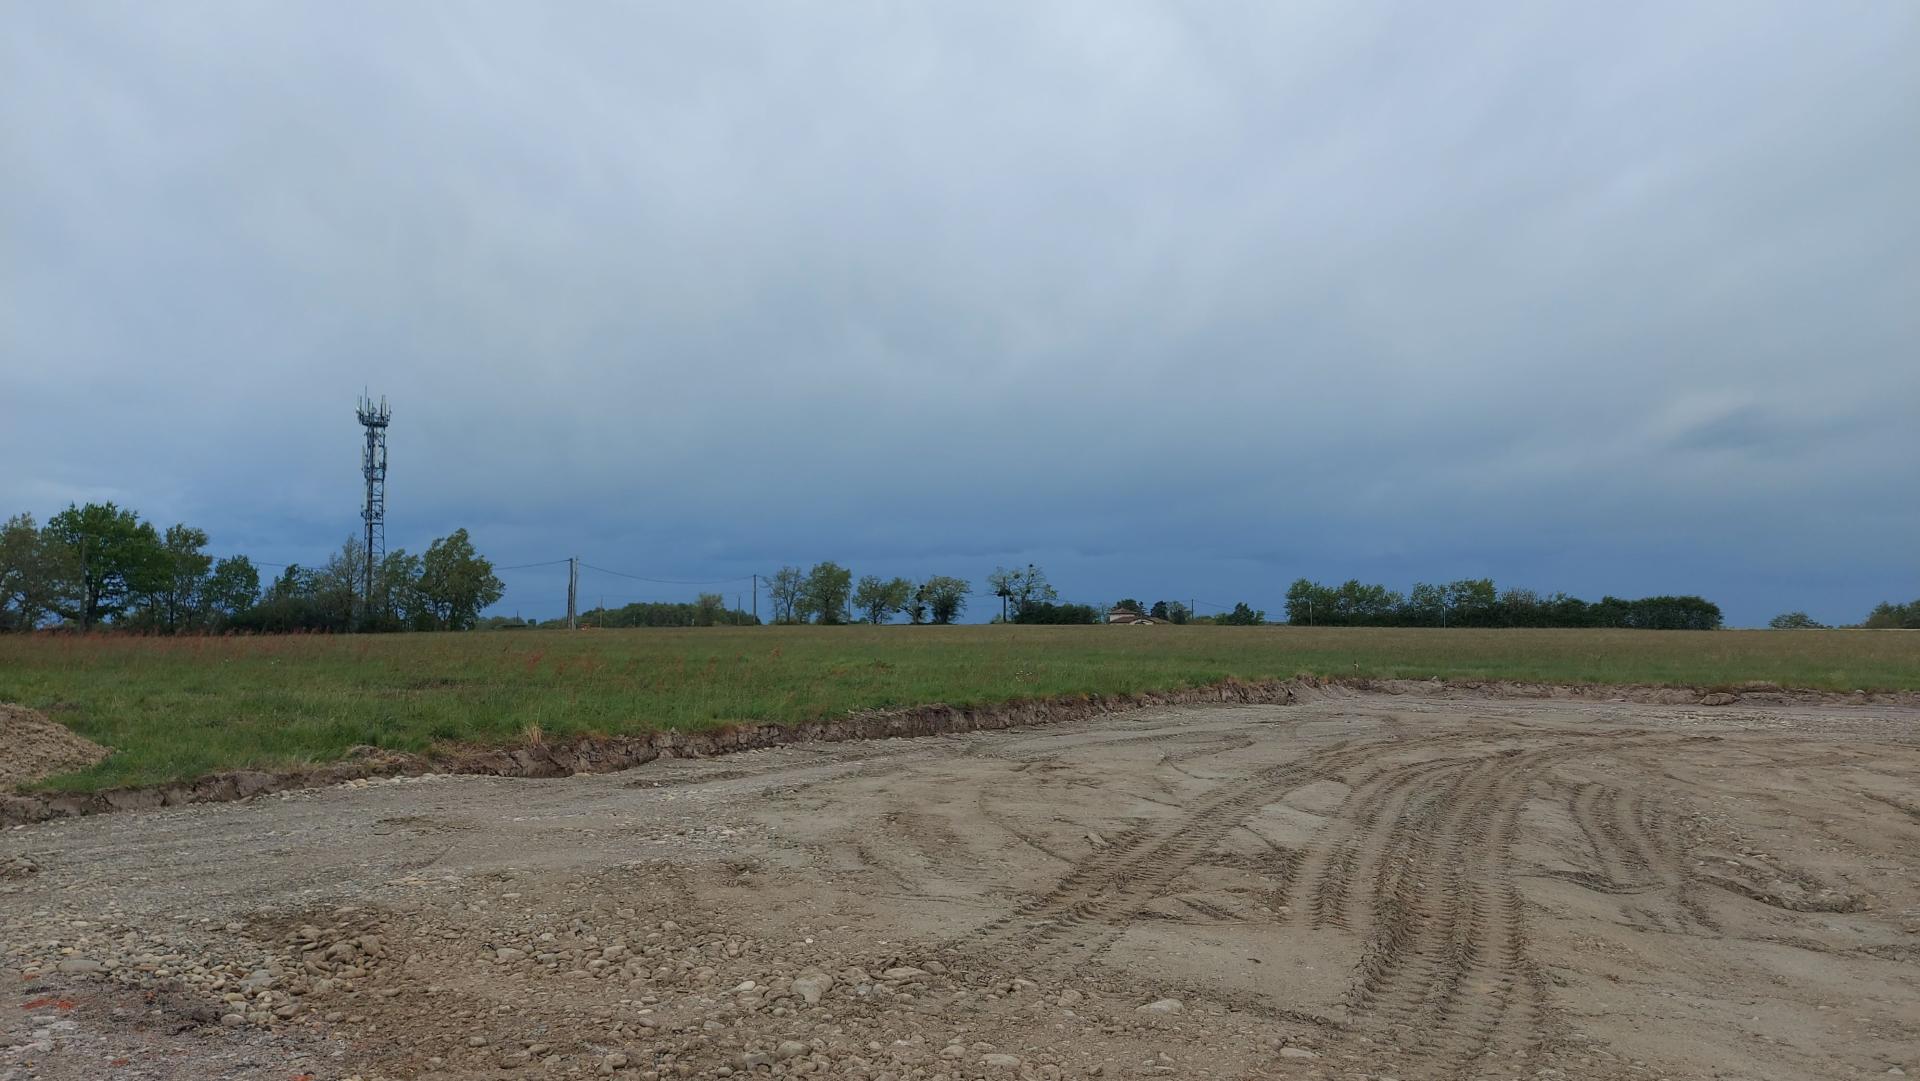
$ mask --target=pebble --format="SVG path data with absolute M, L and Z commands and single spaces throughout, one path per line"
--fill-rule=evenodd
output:
M 1290 1046 L 1281 1048 L 1278 1054 L 1283 1058 L 1301 1060 L 1309 1060 L 1319 1058 L 1318 1054 L 1304 1048 Z
M 1013 1055 L 1002 1053 L 985 1054 L 981 1060 L 982 1065 L 990 1068 L 1001 1069 L 1018 1069 L 1021 1065 L 1021 1059 Z
M 1137 1007 L 1136 1012 L 1159 1014 L 1177 1014 L 1184 1011 L 1184 1003 L 1177 999 L 1168 998 L 1159 1000 Z
M 104 967 L 102 963 L 95 960 L 83 958 L 69 958 L 59 962 L 57 966 L 59 972 L 72 974 L 83 973 L 97 973 L 103 971 Z
M 830 975 L 818 972 L 809 972 L 792 980 L 792 989 L 809 1005 L 817 1004 L 834 985 L 834 978 Z

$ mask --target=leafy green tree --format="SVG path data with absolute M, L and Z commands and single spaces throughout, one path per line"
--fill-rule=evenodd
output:
M 1092 605 L 1031 600 L 1019 607 L 1013 622 L 1024 624 L 1057 625 L 1062 624 L 1079 625 L 1103 623 L 1105 613 Z
M 235 556 L 222 559 L 215 563 L 199 594 L 200 621 L 207 626 L 217 628 L 229 625 L 236 616 L 254 606 L 260 593 L 259 571 L 246 556 Z
M 1299 625 L 1326 625 L 1337 622 L 1337 616 L 1334 591 L 1306 578 L 1299 578 L 1290 585 L 1286 594 L 1286 610 L 1288 623 Z
M 1801 611 L 1794 611 L 1780 614 L 1772 618 L 1769 622 L 1770 629 L 1824 629 L 1825 625 L 1814 620 L 1806 613 Z
M 330 556 L 326 563 L 312 574 L 308 587 L 311 600 L 328 614 L 328 624 L 354 628 L 361 594 L 365 591 L 365 547 L 360 535 L 350 534 L 339 549 Z M 378 619 L 361 619 L 361 627 L 371 629 Z
M 885 580 L 873 575 L 861 576 L 852 596 L 852 604 L 867 622 L 877 625 L 887 622 L 894 614 L 906 609 L 910 604 L 913 592 L 913 584 L 903 577 Z
M 138 598 L 134 619 L 140 625 L 170 634 L 199 627 L 200 595 L 213 563 L 212 557 L 203 552 L 209 538 L 204 530 L 177 523 L 167 529 L 161 540 L 163 564 L 151 583 L 152 588 Z
M 279 601 L 307 595 L 310 591 L 310 574 L 298 564 L 288 564 L 269 587 L 262 601 Z
M 124 615 L 136 597 L 159 591 L 167 574 L 168 562 L 159 536 L 151 525 L 140 520 L 136 513 L 109 503 L 71 506 L 48 521 L 44 536 L 64 552 L 61 564 L 72 569 L 72 578 L 58 592 L 53 606 L 60 615 L 79 624 L 83 631 Z
M 1191 610 L 1183 602 L 1162 600 L 1154 602 L 1147 614 L 1152 618 L 1176 624 L 1186 624 L 1192 616 Z
M 40 626 L 54 610 L 61 590 L 72 577 L 63 560 L 64 551 L 43 532 L 31 514 L 21 514 L 7 520 L 0 528 L 0 631 L 27 631 Z
M 1249 626 L 1265 624 L 1265 612 L 1251 608 L 1243 602 L 1236 603 L 1232 611 L 1215 617 L 1215 623 L 1222 625 Z
M 724 595 L 717 593 L 700 593 L 695 604 L 695 626 L 711 627 L 720 621 L 725 610 Z
M 938 625 L 946 625 L 954 623 L 964 611 L 971 588 L 970 583 L 963 579 L 949 576 L 935 576 L 928 579 L 921 587 L 931 614 L 932 622 Z
M 1147 616 L 1147 610 L 1139 600 L 1131 598 L 1127 598 L 1119 601 L 1114 605 L 1114 609 L 1127 611 L 1140 616 Z
M 642 628 L 691 627 L 707 625 L 756 626 L 760 621 L 750 613 L 738 610 L 706 608 L 694 603 L 636 602 L 616 609 L 591 609 L 580 614 L 582 622 L 595 627 L 618 628 Z M 719 600 L 720 594 L 703 595 L 703 599 Z M 482 625 L 511 625 L 487 620 Z M 558 620 L 558 625 L 564 626 L 564 620 Z
M 801 601 L 795 613 L 802 619 L 810 617 L 820 624 L 838 624 L 846 621 L 848 601 L 852 585 L 851 571 L 831 561 L 824 561 L 811 568 L 804 581 Z
M 1896 628 L 1913 629 L 1920 628 L 1920 599 L 1906 604 L 1883 602 L 1875 607 L 1864 622 L 1862 626 L 1872 629 L 1891 629 Z
M 786 624 L 805 621 L 802 607 L 805 591 L 806 577 L 799 567 L 783 566 L 769 580 L 769 594 L 772 606 L 773 623 Z
M 1447 610 L 1450 624 L 1478 627 L 1494 625 L 1497 621 L 1497 595 L 1492 579 L 1459 579 L 1446 585 Z
M 1446 624 L 1448 599 L 1445 587 L 1429 583 L 1416 583 L 1409 592 L 1403 616 L 1403 626 L 1405 620 L 1414 620 L 1413 625 L 1426 625 L 1441 626 Z
M 440 629 L 469 629 L 475 624 L 482 609 L 498 601 L 504 593 L 504 585 L 494 574 L 491 563 L 477 553 L 466 530 L 462 528 L 432 543 L 423 557 L 419 585 L 422 604 Z
M 419 587 L 424 567 L 422 558 L 398 547 L 386 553 L 376 565 L 373 584 L 373 595 L 368 606 L 368 617 L 365 624 L 369 629 L 431 629 L 436 619 L 426 606 Z
M 1003 600 L 1003 615 L 1015 622 L 1023 622 L 1019 616 L 1026 606 L 1036 603 L 1051 603 L 1057 600 L 1057 592 L 1048 582 L 1043 572 L 1031 563 L 1023 570 L 998 568 L 988 576 L 989 589 Z
M 321 573 L 296 565 L 287 565 L 253 606 L 235 615 L 228 624 L 234 629 L 256 633 L 324 632 L 343 633 L 352 629 L 350 604 L 344 608 L 340 603 L 335 589 L 323 586 Z

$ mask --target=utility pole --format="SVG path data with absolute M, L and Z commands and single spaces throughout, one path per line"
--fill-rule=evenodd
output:
M 577 629 L 577 610 L 576 606 L 578 575 L 578 557 L 569 557 L 569 578 L 567 594 L 567 625 L 570 630 Z
M 752 575 L 752 594 L 753 602 L 752 613 L 756 624 L 758 623 L 757 604 L 757 572 Z

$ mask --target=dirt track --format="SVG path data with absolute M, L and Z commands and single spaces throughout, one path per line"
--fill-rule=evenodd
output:
M 52 822 L 0 834 L 0 958 L 16 975 L 0 1018 L 0 1078 L 724 1076 L 752 1071 L 856 1078 L 1067 1077 L 1877 1077 L 1920 1067 L 1920 711 L 1900 707 L 1702 707 L 1350 694 L 1297 705 L 1166 710 L 1037 729 L 912 740 L 802 745 L 560 780 L 442 777 L 375 782 L 220 805 Z

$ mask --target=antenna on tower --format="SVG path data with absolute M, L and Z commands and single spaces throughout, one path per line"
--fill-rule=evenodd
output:
M 363 451 L 363 474 L 365 482 L 365 501 L 363 509 L 365 562 L 360 621 L 365 625 L 375 616 L 373 588 L 375 568 L 384 555 L 385 484 L 387 469 L 386 430 L 390 421 L 390 409 L 384 396 L 376 403 L 364 392 L 358 403 L 357 414 L 360 423 L 365 429 L 365 445 Z

